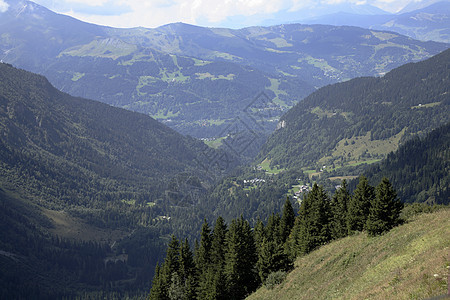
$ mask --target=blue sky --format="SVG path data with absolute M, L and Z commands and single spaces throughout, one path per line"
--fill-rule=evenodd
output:
M 309 12 L 313 14 L 331 8 L 341 6 L 345 4 L 351 4 L 355 7 L 362 7 L 366 5 L 371 5 L 389 12 L 397 12 L 409 4 L 414 3 L 428 2 L 437 0 L 33 0 L 37 3 L 57 12 L 69 15 L 87 22 L 115 27 L 155 27 L 170 23 L 181 22 L 204 26 L 214 26 L 235 27 L 241 25 L 260 25 L 264 20 L 273 18 L 277 20 L 287 14 L 291 16 L 297 13 L 301 20 L 301 13 Z M 4 0 L 0 0 L 0 11 L 5 9 Z

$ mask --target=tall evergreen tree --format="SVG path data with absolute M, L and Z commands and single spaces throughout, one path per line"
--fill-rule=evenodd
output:
M 255 266 L 257 257 L 253 234 L 248 222 L 242 218 L 231 221 L 227 235 L 227 248 L 224 273 L 227 283 L 227 297 L 230 299 L 241 299 L 251 292 L 255 290 L 259 282 Z
M 276 242 L 281 243 L 281 238 L 280 225 L 281 219 L 278 213 L 277 214 L 273 213 L 272 214 L 269 218 L 266 226 L 265 227 L 265 237 L 268 239 L 278 241 Z
M 348 232 L 351 233 L 355 231 L 361 231 L 365 228 L 371 204 L 375 198 L 375 193 L 373 187 L 369 185 L 367 178 L 364 176 L 360 176 L 358 184 L 350 201 L 348 206 L 347 225 Z
M 152 300 L 168 299 L 168 296 L 163 289 L 163 285 L 161 273 L 161 269 L 159 265 L 159 263 L 158 262 L 155 268 L 155 273 L 152 282 L 152 286 L 150 292 L 149 299 Z
M 210 288 L 211 284 L 210 276 L 211 260 L 211 245 L 212 239 L 211 234 L 211 230 L 206 220 L 204 220 L 201 231 L 200 244 L 199 242 L 198 248 L 195 254 L 195 262 L 197 267 L 198 273 L 198 290 L 197 292 L 199 297 L 204 297 L 208 292 Z
M 295 219 L 294 225 L 288 238 L 285 244 L 285 250 L 288 255 L 289 258 L 293 261 L 297 257 L 301 255 L 301 249 L 300 245 L 301 241 L 301 234 L 302 232 L 300 216 L 297 216 Z
M 376 188 L 376 197 L 370 208 L 370 212 L 368 216 L 366 228 L 369 235 L 374 236 L 382 233 L 388 231 L 400 223 L 400 214 L 404 204 L 397 198 L 396 192 L 387 178 L 385 176 Z
M 211 261 L 204 277 L 203 275 L 203 287 L 201 290 L 201 294 L 198 295 L 198 299 L 212 300 L 217 299 L 226 299 L 224 292 L 226 289 L 226 284 L 224 275 L 224 271 L 226 247 L 226 241 L 227 225 L 222 217 L 218 217 L 215 224 L 211 237 L 211 252 L 210 250 Z
M 224 219 L 220 215 L 216 221 L 212 234 L 211 249 L 211 258 L 214 266 L 216 270 L 223 269 L 224 263 L 225 263 L 226 241 L 227 226 Z
M 331 237 L 329 219 L 331 214 L 330 210 L 328 197 L 322 187 L 314 184 L 312 189 L 302 202 L 299 213 L 298 220 L 294 226 L 291 247 L 300 247 L 297 249 L 291 249 L 291 254 L 306 254 L 313 250 L 317 247 L 329 241 Z
M 188 242 L 186 238 L 183 244 L 181 244 L 180 251 L 180 260 L 179 275 L 179 279 L 183 287 L 183 292 L 185 299 L 193 299 L 196 297 L 197 279 L 197 272 L 193 257 L 193 255 Z
M 289 258 L 287 253 L 285 252 L 284 245 L 276 240 L 264 237 L 262 243 L 258 252 L 258 260 L 256 265 L 257 267 L 261 282 L 264 282 L 267 277 L 270 273 L 282 270 L 283 271 L 288 271 L 292 266 L 292 262 Z
M 280 233 L 283 244 L 287 239 L 294 225 L 295 219 L 295 213 L 293 209 L 292 205 L 289 199 L 289 197 L 287 197 L 287 198 L 284 205 L 280 224 Z
M 152 289 L 150 295 L 150 299 L 161 300 L 169 299 L 169 290 L 171 289 L 172 284 L 173 275 L 179 271 L 180 253 L 180 246 L 179 242 L 173 234 L 171 240 L 168 245 L 165 259 L 163 264 L 155 270 L 155 277 L 153 283 Z
M 331 235 L 333 239 L 336 239 L 344 237 L 348 235 L 347 222 L 348 207 L 351 197 L 349 192 L 347 186 L 346 180 L 343 180 L 340 188 L 334 193 L 331 203 L 332 218 L 331 231 Z

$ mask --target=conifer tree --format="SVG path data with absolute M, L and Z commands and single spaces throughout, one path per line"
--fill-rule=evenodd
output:
M 257 257 L 253 234 L 249 224 L 241 215 L 241 218 L 237 220 L 233 220 L 230 225 L 227 234 L 227 249 L 225 263 L 224 274 L 226 278 L 227 286 L 227 295 L 228 299 L 241 299 L 251 292 L 255 290 L 258 285 L 258 278 L 255 266 Z
M 295 219 L 295 213 L 293 209 L 292 205 L 289 199 L 289 197 L 288 196 L 284 205 L 280 224 L 280 232 L 281 238 L 283 243 L 285 243 L 294 225 Z
M 281 242 L 281 238 L 280 225 L 281 219 L 278 213 L 277 214 L 273 213 L 272 214 L 269 218 L 266 226 L 265 227 L 265 236 L 266 238 L 271 240 L 275 240 L 279 243 Z
M 349 203 L 348 208 L 347 223 L 347 227 L 349 234 L 355 231 L 361 231 L 365 228 L 371 204 L 375 198 L 374 188 L 370 186 L 366 177 L 362 176 L 359 178 L 359 182 Z
M 226 244 L 226 240 L 227 226 L 224 219 L 220 215 L 216 221 L 212 234 L 211 249 L 211 258 L 216 270 L 223 269 L 225 258 Z
M 288 255 L 289 258 L 293 261 L 297 257 L 301 255 L 300 247 L 301 239 L 301 232 L 302 230 L 301 225 L 300 216 L 297 216 L 295 219 L 294 225 L 288 238 L 285 244 L 285 250 Z
M 155 269 L 155 275 L 152 288 L 150 295 L 150 299 L 161 300 L 169 299 L 169 290 L 172 284 L 173 274 L 179 272 L 180 246 L 179 241 L 172 234 L 171 240 L 168 245 L 165 259 L 163 264 Z
M 265 234 L 265 230 L 263 222 L 258 218 L 254 230 L 254 238 L 257 251 L 259 251 L 261 245 L 264 237 L 266 236 Z
M 340 188 L 337 190 L 333 196 L 331 203 L 332 218 L 331 233 L 333 239 L 336 239 L 344 237 L 348 235 L 347 222 L 348 207 L 351 196 L 348 190 L 346 180 L 343 180 Z
M 188 242 L 186 238 L 183 244 L 181 244 L 180 251 L 180 261 L 179 274 L 179 278 L 183 286 L 183 294 L 186 299 L 193 299 L 196 297 L 197 279 L 197 272 L 195 264 L 193 259 L 193 255 Z
M 293 232 L 291 238 L 293 239 L 290 243 L 291 250 L 290 251 L 291 254 L 300 255 L 306 254 L 313 250 L 317 247 L 329 241 L 331 236 L 329 226 L 330 210 L 328 197 L 322 187 L 320 187 L 316 184 L 314 184 L 312 190 L 310 191 L 302 202 L 299 213 L 298 220 L 294 226 Z
M 224 299 L 226 286 L 224 271 L 226 247 L 226 241 L 227 225 L 222 217 L 218 217 L 215 224 L 211 237 L 211 252 L 210 250 L 211 261 L 205 274 L 202 278 L 202 285 L 201 292 L 198 296 L 198 299 Z
M 370 208 L 370 212 L 367 219 L 366 229 L 369 235 L 372 236 L 378 235 L 391 229 L 400 223 L 400 214 L 404 204 L 397 198 L 396 192 L 387 178 L 385 176 L 376 188 L 376 197 Z
M 257 267 L 261 282 L 264 282 L 267 277 L 270 273 L 282 270 L 283 271 L 288 271 L 292 267 L 292 263 L 284 249 L 284 245 L 271 238 L 264 237 L 258 253 Z
M 203 296 L 207 294 L 211 284 L 210 278 L 211 266 L 211 231 L 209 225 L 205 219 L 201 231 L 200 243 L 199 243 L 197 251 L 195 253 L 195 262 L 197 267 L 198 273 L 198 287 L 197 292 L 199 297 Z
M 205 218 L 203 225 L 202 223 L 200 242 L 198 246 L 198 249 L 196 249 L 195 256 L 195 262 L 197 266 L 197 267 L 200 272 L 207 268 L 210 263 L 211 239 L 211 230 L 208 223 Z
M 151 300 L 168 299 L 168 295 L 166 295 L 164 289 L 163 291 L 163 286 L 161 274 L 161 270 L 159 264 L 158 262 L 155 268 L 155 273 L 152 282 L 152 286 L 150 292 L 149 299 Z

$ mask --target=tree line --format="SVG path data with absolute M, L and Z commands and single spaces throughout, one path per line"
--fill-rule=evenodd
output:
M 150 299 L 242 299 L 254 291 L 262 284 L 271 287 L 273 283 L 283 279 L 287 272 L 292 269 L 294 260 L 333 240 L 365 230 L 369 236 L 376 236 L 387 231 L 401 223 L 400 214 L 404 204 L 397 198 L 396 192 L 387 178 L 383 178 L 376 188 L 370 185 L 366 177 L 362 176 L 352 196 L 349 191 L 345 180 L 330 199 L 322 186 L 315 184 L 310 192 L 303 198 L 297 217 L 288 198 L 285 202 L 281 216 L 273 213 L 265 224 L 259 219 L 253 229 L 248 221 L 242 217 L 232 220 L 228 226 L 222 217 L 218 217 L 213 228 L 205 220 L 202 226 L 200 238 L 192 250 L 187 239 L 180 241 L 173 234 L 169 244 L 164 262 L 157 264 L 150 294 Z

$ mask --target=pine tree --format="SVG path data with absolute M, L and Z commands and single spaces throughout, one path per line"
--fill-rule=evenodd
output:
M 195 264 L 193 259 L 193 255 L 188 242 L 186 238 L 183 244 L 181 244 L 180 251 L 180 261 L 179 274 L 179 278 L 184 288 L 183 291 L 185 299 L 192 299 L 196 298 L 197 280 L 197 272 Z
M 400 214 L 404 204 L 398 200 L 396 192 L 386 177 L 384 177 L 376 188 L 376 196 L 374 201 L 371 206 L 369 215 L 367 221 L 366 228 L 369 235 L 372 236 L 378 235 L 391 229 L 400 223 Z
M 195 262 L 197 267 L 200 272 L 207 268 L 211 261 L 210 253 L 211 249 L 211 230 L 208 223 L 205 218 L 203 225 L 202 223 L 200 242 L 198 246 L 198 249 L 196 249 L 195 256 Z
M 241 299 L 251 292 L 255 290 L 258 285 L 258 278 L 255 266 L 257 258 L 256 249 L 252 232 L 250 226 L 246 220 L 245 221 L 241 215 L 241 218 L 237 220 L 233 220 L 230 225 L 227 234 L 227 249 L 225 263 L 224 274 L 226 278 L 227 286 L 227 295 L 228 299 Z
M 201 231 L 201 236 L 197 251 L 195 253 L 195 262 L 197 267 L 198 273 L 198 287 L 197 292 L 199 298 L 205 297 L 209 290 L 211 285 L 210 275 L 211 270 L 211 231 L 209 225 L 205 219 Z
M 294 225 L 295 219 L 295 213 L 293 209 L 292 205 L 289 199 L 289 197 L 288 196 L 284 205 L 280 224 L 280 232 L 281 238 L 283 243 L 285 243 Z
M 295 220 L 294 225 L 288 238 L 285 244 L 285 250 L 288 255 L 289 258 L 293 261 L 297 257 L 301 255 L 300 247 L 301 239 L 301 231 L 302 231 L 300 218 L 298 215 Z
M 265 237 L 268 239 L 278 241 L 276 242 L 281 243 L 281 238 L 280 225 L 281 219 L 278 213 L 276 214 L 272 213 L 272 214 L 269 218 L 266 226 L 265 227 Z
M 168 299 L 168 297 L 163 289 L 163 286 L 161 274 L 161 270 L 159 264 L 158 262 L 155 268 L 155 273 L 152 282 L 152 287 L 150 291 L 149 299 L 152 300 Z
M 302 202 L 299 213 L 298 220 L 294 226 L 290 239 L 290 255 L 301 255 L 306 254 L 313 250 L 317 247 L 329 241 L 331 237 L 329 219 L 331 214 L 330 210 L 328 197 L 322 187 L 320 187 L 316 184 L 314 184 L 312 189 Z
M 275 240 L 268 238 L 264 237 L 258 253 L 258 260 L 256 265 L 257 267 L 261 282 L 264 282 L 267 277 L 270 273 L 282 270 L 283 271 L 288 271 L 292 267 L 292 263 L 284 249 L 283 245 Z
M 227 227 L 223 218 L 218 216 L 211 237 L 210 263 L 207 269 L 203 271 L 202 277 L 201 287 L 199 291 L 198 299 L 222 299 L 226 286 L 224 275 L 223 276 L 224 271 L 226 247 L 226 239 Z
M 219 216 L 216 221 L 213 231 L 212 235 L 211 248 L 211 259 L 214 266 L 216 270 L 223 269 L 224 264 L 225 260 L 226 240 L 227 226 L 223 218 Z
M 365 228 L 371 204 L 375 198 L 374 188 L 370 186 L 366 177 L 362 176 L 359 178 L 359 182 L 349 203 L 348 208 L 347 223 L 347 227 L 349 234 L 355 231 L 361 231 Z
M 346 180 L 343 180 L 341 186 L 335 193 L 333 196 L 331 203 L 332 216 L 332 220 L 331 233 L 332 239 L 336 239 L 344 237 L 348 235 L 347 225 L 347 221 L 348 207 L 351 197 L 349 192 L 347 186 Z
M 169 299 L 169 290 L 172 284 L 173 274 L 179 272 L 180 249 L 180 245 L 178 240 L 172 234 L 171 240 L 168 245 L 165 259 L 163 264 L 155 269 L 155 275 L 152 288 L 150 295 L 150 299 L 161 300 Z

